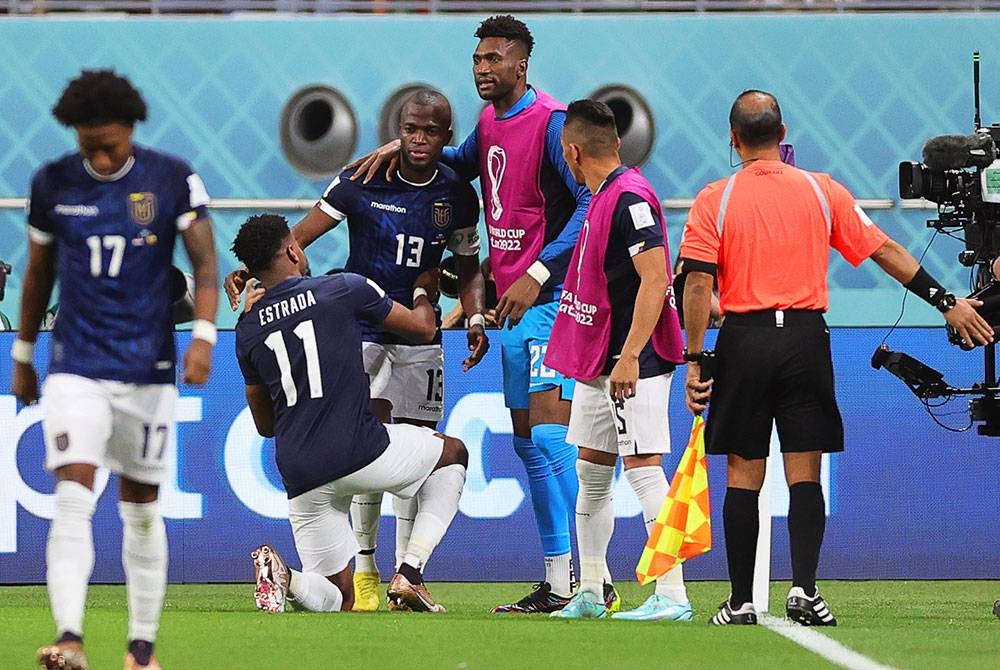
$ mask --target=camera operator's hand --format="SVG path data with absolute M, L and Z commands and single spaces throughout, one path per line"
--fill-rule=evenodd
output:
M 984 305 L 981 301 L 972 299 L 958 298 L 954 307 L 943 314 L 945 319 L 968 344 L 986 345 L 994 340 L 993 329 L 989 324 L 975 309 Z

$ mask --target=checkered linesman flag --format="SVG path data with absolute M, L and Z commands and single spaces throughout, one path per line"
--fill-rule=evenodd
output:
M 676 471 L 668 493 L 662 505 L 636 569 L 636 575 L 640 584 L 646 584 L 656 579 L 687 559 L 712 550 L 708 481 L 704 440 L 704 422 L 701 416 L 695 416 L 689 442 Z

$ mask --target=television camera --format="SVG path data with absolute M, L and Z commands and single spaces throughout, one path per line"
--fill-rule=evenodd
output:
M 975 269 L 975 290 L 969 297 L 984 302 L 977 310 L 993 326 L 995 335 L 1000 333 L 1000 283 L 994 275 L 993 264 L 1000 256 L 1000 162 L 997 148 L 1000 144 L 1000 123 L 983 128 L 980 115 L 980 53 L 973 53 L 974 105 L 974 134 L 968 136 L 946 135 L 930 139 L 923 148 L 923 162 L 902 162 L 899 166 L 899 191 L 902 199 L 925 199 L 937 205 L 937 217 L 926 224 L 940 232 L 962 231 L 966 247 L 957 258 L 962 265 Z M 973 423 L 982 423 L 976 428 L 981 435 L 1000 436 L 1000 391 L 996 370 L 995 343 L 984 346 L 984 380 L 968 388 L 955 388 L 946 383 L 941 373 L 902 352 L 893 352 L 883 345 L 875 351 L 871 362 L 874 369 L 883 368 L 902 380 L 921 401 L 958 396 L 971 396 L 969 412 Z M 948 326 L 948 341 L 966 350 L 974 349 L 974 343 L 965 342 L 953 328 Z

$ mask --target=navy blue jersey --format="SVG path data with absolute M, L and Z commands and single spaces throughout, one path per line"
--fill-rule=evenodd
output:
M 458 255 L 479 255 L 478 221 L 479 217 L 479 200 L 473 188 L 450 168 L 440 164 L 438 171 L 428 183 L 418 185 L 407 182 L 398 174 L 390 183 L 381 170 L 369 184 L 349 180 L 353 170 L 344 170 L 329 186 L 317 206 L 337 221 L 348 220 L 350 250 L 345 270 L 373 279 L 394 300 L 412 309 L 413 283 L 422 272 L 438 266 L 446 247 Z M 406 340 L 369 325 L 362 330 L 365 341 L 389 344 L 408 344 Z
M 364 468 L 380 456 L 390 444 L 387 432 L 370 410 L 369 382 L 364 370 L 361 349 L 362 322 L 381 323 L 392 309 L 392 301 L 370 280 L 350 272 L 312 278 L 292 277 L 267 290 L 263 298 L 239 322 L 236 329 L 236 354 L 246 385 L 266 384 L 275 409 L 276 462 L 289 498 Z
M 608 290 L 611 301 L 611 315 L 609 355 L 603 374 L 609 374 L 622 350 L 631 327 L 635 303 L 641 281 L 632 261 L 632 256 L 649 249 L 664 246 L 662 224 L 645 200 L 635 193 L 625 192 L 619 198 L 614 211 L 610 236 L 605 259 L 605 269 L 608 279 Z M 651 342 L 647 342 L 639 356 L 640 378 L 657 376 L 673 370 L 675 366 L 661 358 L 656 352 Z M 626 171 L 626 167 L 620 167 L 609 175 L 607 184 Z
M 128 163 L 114 177 L 103 177 L 92 172 L 80 154 L 69 154 L 42 167 L 32 180 L 28 218 L 29 234 L 33 242 L 55 245 L 57 279 L 60 287 L 59 314 L 54 330 L 50 371 L 134 383 L 173 383 L 175 379 L 175 349 L 169 287 L 174 246 L 178 233 L 203 216 L 209 199 L 202 182 L 183 160 L 138 145 Z

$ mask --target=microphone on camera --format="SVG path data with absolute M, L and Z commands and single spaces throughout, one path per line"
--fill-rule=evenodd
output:
M 969 135 L 945 135 L 932 138 L 927 141 L 923 149 L 923 163 L 932 170 L 938 171 L 960 169 L 970 167 L 985 168 L 992 164 L 997 156 L 996 148 L 992 138 L 987 133 Z

